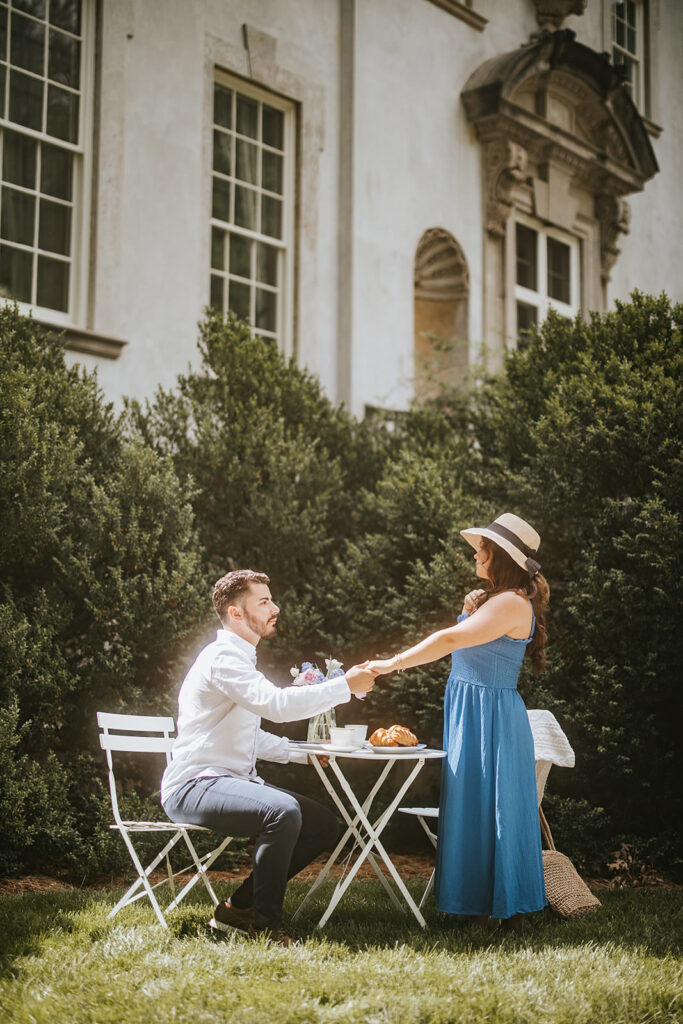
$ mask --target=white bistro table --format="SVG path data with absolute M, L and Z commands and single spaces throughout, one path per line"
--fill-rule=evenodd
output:
M 312 895 L 324 881 L 338 859 L 348 839 L 353 835 L 354 843 L 349 859 L 354 861 L 338 881 L 329 903 L 318 924 L 321 929 L 326 923 L 366 859 L 374 870 L 395 907 L 402 911 L 402 904 L 374 855 L 375 851 L 385 865 L 399 892 L 421 926 L 425 928 L 425 921 L 420 908 L 416 905 L 381 841 L 381 835 L 404 797 L 428 760 L 442 759 L 445 755 L 445 751 L 428 748 L 363 748 L 347 751 L 324 744 L 316 745 L 292 742 L 291 748 L 313 755 L 311 760 L 321 780 L 347 825 L 345 832 L 295 913 L 295 919 Z M 385 765 L 367 796 L 361 804 L 343 771 L 340 763 L 347 760 Z M 370 816 L 373 803 L 396 763 L 410 762 L 412 768 L 386 809 L 373 821 Z M 320 764 L 317 756 L 329 757 L 329 767 L 338 785 L 334 785 Z

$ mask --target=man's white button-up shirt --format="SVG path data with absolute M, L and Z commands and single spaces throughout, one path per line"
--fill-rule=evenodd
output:
M 202 650 L 184 680 L 179 695 L 178 733 L 172 751 L 172 759 L 162 777 L 161 800 L 163 804 L 175 789 L 193 778 L 226 774 L 261 783 L 255 768 L 257 758 L 284 763 L 307 760 L 305 754 L 290 756 L 287 738 L 277 736 L 260 729 L 261 716 L 273 722 L 296 721 L 313 715 L 350 700 L 350 690 L 343 676 L 314 685 L 280 688 L 271 683 L 256 667 L 256 649 L 252 644 L 228 630 L 219 629 L 215 641 Z

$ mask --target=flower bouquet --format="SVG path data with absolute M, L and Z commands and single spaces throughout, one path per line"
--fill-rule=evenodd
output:
M 300 668 L 292 667 L 290 671 L 293 678 L 293 685 L 314 685 L 329 679 L 344 675 L 342 663 L 334 659 L 325 659 L 326 675 L 311 662 L 303 662 Z M 336 725 L 336 720 L 334 707 L 311 717 L 308 723 L 307 742 L 328 742 L 330 738 L 330 729 Z

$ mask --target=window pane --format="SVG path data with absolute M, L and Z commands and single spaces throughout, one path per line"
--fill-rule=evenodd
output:
M 564 303 L 570 303 L 570 251 L 569 246 L 549 237 L 547 241 L 548 265 L 548 296 Z
M 75 89 L 79 88 L 80 54 L 80 45 L 78 41 L 60 32 L 51 30 L 49 36 L 48 77 L 59 84 L 69 86 Z
M 78 96 L 52 85 L 48 85 L 47 133 L 73 143 L 77 142 L 78 136 Z
M 232 91 L 220 85 L 215 84 L 214 89 L 214 123 L 228 129 L 232 128 Z
M 262 198 L 262 233 L 271 237 L 282 238 L 282 201 L 265 195 Z
M 13 0 L 13 7 L 40 18 L 45 18 L 45 0 Z
M 225 232 L 213 226 L 211 234 L 211 268 L 219 270 L 224 270 L 225 244 Z
M 537 260 L 537 232 L 521 224 L 516 224 L 516 280 L 518 284 L 534 291 L 538 291 Z
M 635 29 L 629 28 L 627 32 L 627 49 L 635 55 L 636 51 L 636 38 Z
M 10 130 L 6 130 L 3 134 L 3 169 L 2 176 L 4 181 L 9 182 L 33 189 L 36 187 L 36 166 L 37 144 L 35 140 Z
M 38 256 L 37 305 L 64 312 L 68 310 L 69 263 L 52 259 L 48 257 Z
M 67 200 L 72 199 L 72 175 L 73 155 L 68 151 L 47 143 L 41 143 L 41 192 Z
M 4 187 L 2 191 L 0 230 L 3 239 L 27 245 L 34 245 L 35 196 Z
M 254 145 L 242 140 L 236 139 L 236 177 L 241 180 L 251 184 L 257 184 L 258 164 L 258 148 Z
M 5 61 L 7 56 L 6 43 L 7 45 L 7 22 L 8 18 L 7 9 L 3 7 L 0 7 L 0 60 Z
M 268 331 L 275 332 L 276 328 L 276 312 L 277 298 L 276 293 L 257 288 L 255 300 L 255 326 Z
M 49 19 L 51 24 L 70 32 L 76 35 L 80 35 L 81 27 L 81 0 L 50 0 L 50 12 Z
M 0 244 L 0 294 L 24 302 L 31 302 L 32 254 Z
M 5 87 L 6 81 L 6 68 L 4 65 L 0 65 L 0 113 L 4 118 L 6 89 Z
M 213 182 L 213 194 L 212 217 L 228 222 L 230 221 L 230 192 L 232 187 L 230 183 L 220 178 L 214 177 Z
M 211 275 L 210 304 L 215 310 L 223 311 L 223 293 L 224 279 L 217 275 Z
M 230 237 L 229 260 L 230 258 L 229 266 L 230 274 L 247 278 L 251 278 L 251 244 L 250 240 L 237 234 L 231 234 Z
M 39 131 L 42 127 L 43 82 L 17 71 L 10 71 L 10 90 L 9 117 L 11 121 Z
M 39 215 L 39 248 L 65 255 L 70 255 L 71 207 L 47 200 L 41 200 Z
M 10 60 L 12 64 L 40 75 L 44 74 L 44 45 L 45 33 L 44 26 L 32 20 L 13 12 L 11 23 Z
M 262 116 L 263 120 L 262 133 L 262 139 L 265 144 L 281 150 L 284 148 L 284 116 L 282 111 L 269 107 L 264 104 Z
M 239 186 L 236 186 L 235 193 L 235 224 L 239 226 L 252 230 L 257 230 L 257 203 L 258 195 L 256 191 Z
M 625 46 L 625 27 L 623 21 L 617 16 L 615 24 L 615 38 L 618 46 Z
M 250 286 L 237 282 L 231 280 L 229 284 L 229 308 L 242 318 L 248 320 L 250 316 Z
M 213 166 L 215 170 L 223 174 L 231 175 L 231 151 L 232 137 L 223 132 L 214 129 L 214 151 Z
M 530 304 L 519 302 L 517 304 L 517 335 L 529 330 L 538 322 L 538 311 L 536 307 Z
M 277 285 L 277 262 L 278 250 L 274 247 L 257 242 L 256 279 L 263 283 Z
M 238 94 L 236 104 L 236 126 L 239 133 L 255 139 L 259 136 L 257 134 L 258 114 L 258 105 L 256 101 Z
M 262 185 L 264 189 L 282 194 L 283 190 L 283 158 L 279 155 L 263 150 L 262 156 L 263 162 L 262 181 Z

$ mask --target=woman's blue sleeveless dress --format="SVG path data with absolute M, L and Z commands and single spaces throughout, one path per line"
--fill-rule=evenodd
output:
M 447 754 L 443 761 L 436 864 L 435 897 L 440 912 L 500 918 L 541 910 L 546 904 L 536 783 L 533 739 L 525 706 L 516 688 L 522 660 L 535 628 L 535 616 L 529 639 L 517 640 L 504 636 L 492 642 L 455 651 L 446 690 L 443 746 Z

